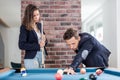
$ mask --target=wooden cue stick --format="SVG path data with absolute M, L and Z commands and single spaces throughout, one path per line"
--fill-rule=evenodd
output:
M 44 48 L 41 48 L 42 52 L 42 67 L 44 67 Z M 43 34 L 43 21 L 41 19 L 41 40 L 43 40 L 43 36 L 42 38 Z

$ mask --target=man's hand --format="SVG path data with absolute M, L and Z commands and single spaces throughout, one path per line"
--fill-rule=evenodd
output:
M 76 74 L 72 67 L 68 67 L 70 68 L 65 68 L 64 71 L 64 73 L 69 74 L 67 75 L 72 74 L 70 75 Z

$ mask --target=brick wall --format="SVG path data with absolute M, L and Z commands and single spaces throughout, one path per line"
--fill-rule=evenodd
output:
M 41 16 L 44 22 L 44 30 L 46 34 L 46 36 L 48 40 L 47 51 L 49 55 L 47 56 L 46 57 L 45 65 L 48 69 L 48 67 L 53 68 L 64 68 L 65 66 L 70 64 L 73 58 L 76 53 L 75 53 L 67 47 L 63 39 L 63 35 L 66 29 L 71 27 L 80 30 L 81 28 L 81 1 L 79 0 L 21 0 L 21 19 L 23 16 L 23 14 L 26 6 L 31 3 L 36 5 L 38 6 L 40 10 Z M 22 53 L 22 59 L 24 54 L 25 53 Z

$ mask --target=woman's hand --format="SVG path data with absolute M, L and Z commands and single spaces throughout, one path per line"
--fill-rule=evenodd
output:
M 46 38 L 45 35 L 42 35 L 42 37 L 40 43 L 39 43 L 41 48 L 43 48 L 45 45 Z
M 43 33 L 42 38 L 42 39 L 45 43 L 46 40 L 46 37 Z
M 43 48 L 45 45 L 45 41 L 41 40 L 40 43 L 39 43 L 41 48 Z

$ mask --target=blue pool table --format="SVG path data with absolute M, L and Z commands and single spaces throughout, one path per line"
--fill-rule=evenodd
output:
M 56 80 L 55 77 L 56 71 L 57 73 L 58 68 L 41 68 L 39 69 L 32 69 L 26 70 L 27 72 L 27 76 L 23 77 L 22 78 L 21 73 L 15 73 L 15 70 L 10 70 L 6 72 L 0 73 L 0 80 Z M 97 75 L 97 80 L 120 80 L 120 72 L 119 70 L 115 70 L 106 68 L 102 74 L 98 76 Z M 80 74 L 80 69 L 77 69 L 77 74 L 73 75 L 63 75 L 62 80 L 80 80 L 80 78 L 87 78 L 87 80 L 89 80 L 89 75 L 93 73 L 95 73 L 96 69 L 97 68 L 86 68 L 86 74 Z

